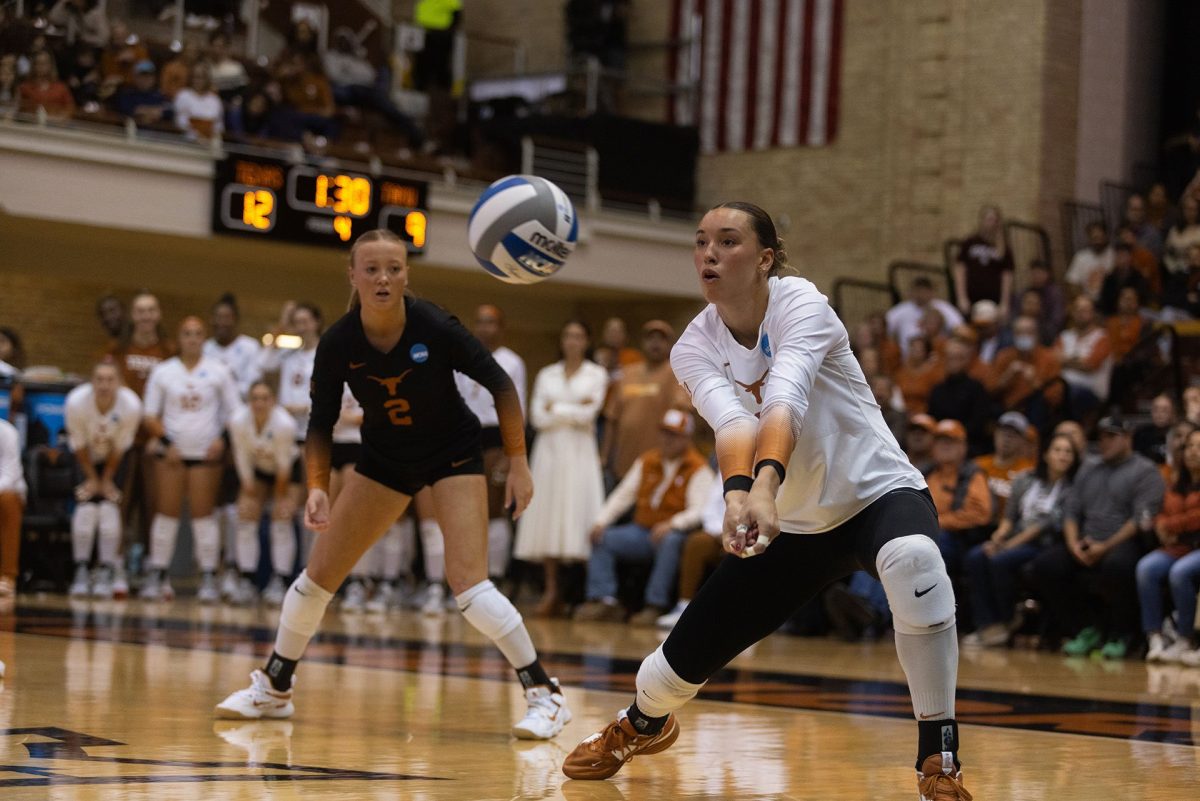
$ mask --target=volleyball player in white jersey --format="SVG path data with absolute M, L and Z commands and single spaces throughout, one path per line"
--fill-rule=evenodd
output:
M 264 372 L 279 371 L 277 401 L 297 422 L 297 446 L 303 451 L 311 408 L 310 388 L 317 345 L 322 332 L 322 314 L 316 306 L 308 303 L 299 303 L 293 307 L 288 317 L 290 331 L 301 338 L 301 346 L 295 349 L 264 348 L 262 362 Z M 291 491 L 295 507 L 300 511 L 305 501 L 305 492 L 302 460 L 298 460 Z M 301 564 L 306 562 L 314 534 L 303 528 Z
M 179 327 L 179 355 L 157 365 L 147 383 L 145 406 L 145 427 L 159 441 L 159 458 L 156 470 L 156 513 L 151 529 L 147 579 L 139 593 L 145 600 L 171 600 L 175 596 L 166 574 L 173 558 L 183 498 L 188 498 L 196 560 L 203 575 L 198 597 L 201 602 L 212 603 L 220 599 L 214 571 L 219 567 L 220 535 L 214 511 L 225 448 L 224 432 L 228 419 L 240 404 L 233 376 L 220 361 L 202 356 L 205 326 L 197 317 L 186 317 Z
M 248 403 L 233 413 L 228 426 L 234 461 L 240 483 L 238 500 L 239 522 L 236 553 L 240 582 L 230 600 L 241 605 L 251 604 L 256 596 L 254 577 L 260 559 L 259 524 L 265 502 L 271 502 L 270 540 L 273 581 L 282 586 L 290 578 L 296 559 L 296 541 L 292 523 L 296 511 L 289 489 L 293 470 L 297 457 L 295 420 L 276 404 L 274 393 L 269 384 L 258 380 L 250 388 Z
M 115 362 L 101 362 L 94 367 L 90 381 L 73 389 L 65 399 L 66 431 L 83 479 L 76 489 L 76 506 L 72 519 L 73 558 L 77 569 L 69 592 L 73 597 L 126 598 L 129 590 L 121 563 L 120 549 L 122 533 L 120 507 L 122 474 L 129 467 L 126 460 L 142 419 L 142 404 L 135 392 L 121 385 L 121 374 Z M 88 568 L 99 531 L 97 567 L 94 572 Z
M 507 461 L 504 455 L 500 434 L 499 422 L 492 396 L 484 387 L 460 373 L 454 373 L 457 387 L 468 407 L 479 419 L 482 427 L 481 440 L 486 478 L 488 482 L 489 515 L 488 536 L 489 574 L 494 581 L 504 577 L 508 565 L 512 541 L 512 527 L 503 507 L 504 488 L 507 478 Z M 523 412 L 527 412 L 526 390 L 527 382 L 526 366 L 522 358 L 502 343 L 505 319 L 500 308 L 490 303 L 477 307 L 472 332 L 489 350 L 496 361 L 511 378 L 516 388 Z
M 846 330 L 816 286 L 801 277 L 779 277 L 787 259 L 770 216 L 752 203 L 726 203 L 706 213 L 695 236 L 694 265 L 708 305 L 693 321 L 671 351 L 672 368 L 696 407 L 713 428 L 727 503 L 723 539 L 726 550 L 742 559 L 727 557 L 685 610 L 667 640 L 640 665 L 635 702 L 602 731 L 583 741 L 566 759 L 563 772 L 576 779 L 607 779 L 634 755 L 660 753 L 672 744 L 681 730 L 673 713 L 696 695 L 709 678 L 747 647 L 770 634 L 829 583 L 860 568 L 881 579 L 894 615 L 897 653 L 908 680 L 918 726 L 917 772 L 920 798 L 941 801 L 970 798 L 961 785 L 954 706 L 958 651 L 953 591 L 934 538 L 938 530 L 936 512 L 922 476 L 909 464 L 889 430 L 849 346 Z
M 210 315 L 211 337 L 205 342 L 204 355 L 218 360 L 227 366 L 235 378 L 241 399 L 246 400 L 252 384 L 261 377 L 261 345 L 254 339 L 238 332 L 240 316 L 235 296 L 226 292 L 213 304 Z M 232 454 L 227 453 L 219 494 L 219 519 L 223 534 L 225 570 L 221 582 L 221 596 L 231 600 L 243 590 L 237 567 L 237 539 L 239 528 L 238 498 L 240 490 L 240 481 L 232 461 Z

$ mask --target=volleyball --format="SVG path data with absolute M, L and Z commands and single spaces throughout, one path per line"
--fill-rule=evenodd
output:
M 573 203 L 559 187 L 544 178 L 530 175 L 512 175 L 496 181 L 483 191 L 471 211 L 468 220 L 468 243 L 479 264 L 491 275 L 507 283 L 530 284 L 542 281 L 560 270 L 573 250 L 578 236 L 578 222 Z

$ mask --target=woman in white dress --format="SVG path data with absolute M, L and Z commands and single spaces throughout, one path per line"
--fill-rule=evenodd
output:
M 531 458 L 531 471 L 539 493 L 518 523 L 514 556 L 524 561 L 543 561 L 546 589 L 534 614 L 548 617 L 560 611 L 558 569 L 560 561 L 586 561 L 590 554 L 588 531 L 603 505 L 603 485 L 595 433 L 596 420 L 602 408 L 608 381 L 607 370 L 587 358 L 591 332 L 584 322 L 573 320 L 564 324 L 560 336 L 561 360 L 542 369 L 536 376 L 530 408 L 531 425 L 538 432 Z

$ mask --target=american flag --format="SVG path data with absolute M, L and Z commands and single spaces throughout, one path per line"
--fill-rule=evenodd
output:
M 675 85 L 697 81 L 696 93 L 679 92 L 668 110 L 673 124 L 698 126 L 702 151 L 708 153 L 823 145 L 833 140 L 837 132 L 842 29 L 844 0 L 673 0 L 672 31 L 682 46 L 673 51 L 668 67 Z

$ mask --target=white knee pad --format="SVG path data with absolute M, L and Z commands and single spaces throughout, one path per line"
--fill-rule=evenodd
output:
M 73 550 L 73 558 L 75 562 L 86 562 L 90 560 L 99 512 L 97 503 L 78 503 L 73 514 L 71 527 Z
M 291 575 L 295 565 L 298 547 L 296 534 L 291 520 L 271 520 L 270 527 L 271 558 L 273 571 L 282 576 Z
M 637 694 L 636 702 L 639 709 L 650 717 L 661 717 L 677 710 L 693 698 L 703 685 L 690 683 L 684 680 L 672 669 L 663 653 L 661 645 L 641 662 L 636 679 Z
M 166 570 L 170 565 L 173 559 L 178 533 L 179 519 L 159 514 L 155 516 L 151 525 L 149 554 L 147 564 L 149 568 L 159 570 Z
M 117 565 L 120 560 L 119 554 L 122 531 L 120 508 L 116 503 L 109 501 L 104 501 L 98 504 L 99 558 L 101 563 L 107 565 Z
M 258 530 L 258 523 L 254 521 L 239 521 L 235 553 L 238 570 L 244 573 L 252 573 L 256 571 L 259 563 L 261 552 Z
M 281 656 L 288 659 L 299 659 L 312 636 L 316 633 L 332 595 L 309 578 L 306 571 L 302 571 L 287 591 L 281 610 L 275 650 Z
M 195 559 L 202 572 L 215 572 L 219 566 L 221 536 L 218 521 L 215 515 L 192 519 L 192 528 Z
M 523 624 L 523 620 L 520 614 L 510 601 L 498 591 L 490 580 L 485 580 L 456 596 L 456 602 L 463 615 L 470 624 L 483 634 L 493 640 L 498 640 Z
M 893 616 L 895 631 L 905 634 L 929 634 L 942 631 L 955 624 L 955 601 L 952 586 L 940 552 L 932 539 L 923 535 L 909 535 L 889 541 L 879 551 L 876 562 L 877 571 L 883 584 Z

